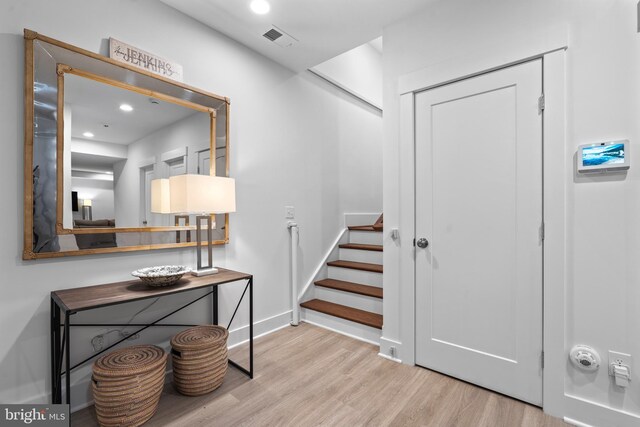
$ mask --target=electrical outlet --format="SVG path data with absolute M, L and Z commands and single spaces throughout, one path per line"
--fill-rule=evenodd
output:
M 97 352 L 103 349 L 104 345 L 104 335 L 100 334 L 95 336 L 91 339 L 91 342 L 94 352 Z
M 295 207 L 291 206 L 285 206 L 285 218 L 288 219 L 294 219 L 295 217 Z
M 609 360 L 609 364 L 608 368 L 610 376 L 614 375 L 613 370 L 613 365 L 627 366 L 631 371 L 632 363 L 632 356 L 628 354 L 612 351 L 608 351 Z
M 390 349 L 390 353 L 391 357 L 392 357 L 396 358 L 397 356 L 397 350 L 395 346 L 391 346 Z

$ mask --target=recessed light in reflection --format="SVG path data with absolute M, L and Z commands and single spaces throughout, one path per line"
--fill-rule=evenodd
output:
M 128 112 L 129 112 L 133 111 L 133 107 L 131 105 L 127 104 L 121 104 L 119 108 L 123 111 Z
M 257 14 L 262 15 L 268 13 L 270 10 L 270 4 L 265 0 L 254 0 L 250 3 L 250 7 L 253 12 Z

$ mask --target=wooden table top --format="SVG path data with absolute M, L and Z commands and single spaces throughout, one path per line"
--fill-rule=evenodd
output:
M 153 287 L 146 285 L 137 279 L 114 283 L 68 289 L 53 291 L 50 295 L 64 311 L 76 312 L 101 307 L 169 295 L 201 288 L 216 286 L 226 283 L 253 278 L 250 274 L 219 268 L 219 273 L 210 275 L 198 277 L 189 274 L 184 276 L 176 284 L 165 287 Z

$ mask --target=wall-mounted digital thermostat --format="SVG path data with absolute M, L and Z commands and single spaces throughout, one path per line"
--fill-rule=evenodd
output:
M 576 156 L 577 164 L 577 171 L 581 173 L 600 172 L 600 173 L 617 171 L 629 169 L 630 165 L 629 140 L 620 140 L 618 141 L 603 142 L 580 145 Z
M 575 345 L 570 352 L 570 359 L 574 366 L 584 371 L 592 372 L 597 370 L 599 368 L 601 361 L 600 357 L 597 351 L 589 346 L 583 345 Z

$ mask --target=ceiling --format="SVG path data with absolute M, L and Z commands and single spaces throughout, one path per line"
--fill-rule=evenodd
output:
M 123 160 L 122 158 L 114 157 L 83 153 L 71 152 L 71 159 L 72 171 L 81 171 L 108 174 L 112 174 L 114 165 L 116 163 Z
M 381 36 L 383 28 L 426 7 L 432 0 L 268 0 L 271 5 L 271 11 L 265 15 L 254 14 L 249 7 L 250 0 L 160 0 L 172 7 L 215 29 L 296 72 L 305 70 Z M 262 36 L 273 24 L 300 42 L 284 49 Z
M 165 101 L 155 100 L 153 104 L 148 96 L 71 74 L 65 74 L 65 104 L 69 105 L 72 113 L 71 126 L 71 134 L 72 138 L 106 142 L 127 145 L 140 139 L 164 127 L 183 119 L 192 114 L 199 114 L 195 110 Z M 130 104 L 134 109 L 130 112 L 124 112 L 118 107 L 122 104 Z M 94 138 L 87 138 L 82 135 L 86 131 L 94 134 Z

